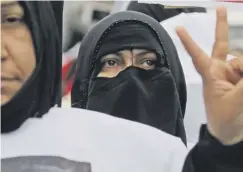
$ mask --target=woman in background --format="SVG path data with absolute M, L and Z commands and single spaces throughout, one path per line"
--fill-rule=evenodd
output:
M 140 13 L 128 11 L 124 11 L 113 15 L 112 17 L 108 17 L 96 26 L 88 35 L 81 45 L 77 65 L 76 74 L 72 91 L 72 106 L 92 110 L 109 114 L 118 117 L 146 124 L 157 128 L 168 133 L 180 137 L 186 144 L 186 140 L 183 119 L 186 102 L 186 89 L 184 77 L 180 62 L 178 58 L 176 50 L 171 39 L 161 25 L 151 17 Z

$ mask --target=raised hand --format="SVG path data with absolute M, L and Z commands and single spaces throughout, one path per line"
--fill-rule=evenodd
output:
M 216 36 L 212 54 L 210 58 L 193 40 L 182 26 L 177 28 L 177 33 L 181 40 L 185 48 L 192 58 L 195 67 L 201 76 L 203 81 L 204 100 L 206 108 L 208 124 L 207 125 L 209 132 L 221 142 L 228 145 L 237 143 L 243 140 L 243 70 L 243 58 L 236 58 L 230 61 L 226 61 L 229 47 L 228 46 L 228 31 L 227 12 L 224 7 L 218 7 L 217 10 Z M 202 32 L 197 34 L 203 34 Z

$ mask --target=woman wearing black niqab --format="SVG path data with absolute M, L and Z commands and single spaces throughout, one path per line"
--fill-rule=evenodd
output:
M 106 18 L 96 25 L 88 34 L 83 41 L 80 48 L 77 64 L 76 74 L 72 91 L 72 106 L 101 112 L 150 125 L 182 139 L 185 144 L 186 141 L 185 132 L 183 122 L 183 114 L 185 110 L 186 98 L 186 89 L 184 77 L 180 62 L 175 48 L 172 41 L 160 24 L 150 17 L 140 13 L 127 11 L 118 13 Z M 127 58 L 132 58 L 132 62 L 128 66 Z
M 25 78 L 23 84 L 15 95 L 9 100 L 1 106 L 1 132 L 3 133 L 15 130 L 29 117 L 39 117 L 48 112 L 50 108 L 58 104 L 60 105 L 61 81 L 61 66 L 62 62 L 61 55 L 61 44 L 58 26 L 61 31 L 61 22 L 57 22 L 59 26 L 57 25 L 55 17 L 59 15 L 60 21 L 63 19 L 61 15 L 53 13 L 52 7 L 50 2 L 45 2 L 37 1 L 33 2 L 29 1 L 14 1 L 1 4 L 2 12 L 2 33 L 5 28 L 4 35 L 8 35 L 8 38 L 2 38 L 5 42 L 3 44 L 7 46 L 8 42 L 11 41 L 11 36 L 17 41 L 15 33 L 24 33 L 21 29 L 27 27 L 28 30 L 32 39 L 34 52 L 32 58 L 36 57 L 35 62 L 35 66 L 32 73 L 29 77 Z M 2 62 L 2 75 L 9 75 L 5 77 L 11 77 L 9 71 L 11 67 L 14 70 L 10 65 L 5 67 L 5 63 L 7 64 L 9 54 L 2 54 L 1 58 Z M 18 61 L 21 58 L 21 52 L 28 52 L 22 57 L 27 61 L 30 50 L 26 51 L 20 50 L 20 53 L 12 54 L 13 58 Z M 11 44 L 12 48 L 6 47 L 9 49 L 16 51 L 19 44 Z M 21 63 L 23 69 L 27 68 L 31 65 L 27 62 Z M 9 11 L 14 8 L 18 10 L 12 15 Z M 61 11 L 63 1 L 62 3 L 60 0 L 58 10 Z M 19 35 L 18 39 L 25 39 L 25 35 Z M 6 84 L 6 90 L 11 90 L 11 84 L 9 89 L 7 88 L 9 84 Z M 25 45 L 24 41 L 21 46 Z M 11 31 L 15 28 L 15 32 Z M 3 83 L 6 81 L 1 79 Z

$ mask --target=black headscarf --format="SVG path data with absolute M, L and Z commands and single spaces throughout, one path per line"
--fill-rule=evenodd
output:
M 3 133 L 13 131 L 17 129 L 27 118 L 32 117 L 40 117 L 48 111 L 52 107 L 56 105 L 61 103 L 60 99 L 61 97 L 61 78 L 62 56 L 60 34 L 57 27 L 63 27 L 57 24 L 55 16 L 58 16 L 54 14 L 53 9 L 50 2 L 46 1 L 20 1 L 19 3 L 24 9 L 25 14 L 24 19 L 27 25 L 30 30 L 33 41 L 35 51 L 36 59 L 36 67 L 29 79 L 26 81 L 20 90 L 8 103 L 4 104 L 1 108 L 1 132 Z M 61 7 L 64 2 L 60 2 Z M 62 16 L 60 13 L 59 16 Z
M 183 115 L 186 102 L 186 88 L 184 76 L 180 62 L 174 45 L 170 37 L 161 25 L 152 18 L 146 15 L 140 13 L 127 11 L 114 14 L 100 21 L 85 37 L 81 45 L 76 66 L 76 73 L 72 90 L 72 106 L 82 108 L 94 110 L 115 116 L 139 122 L 153 126 L 166 132 L 179 137 L 186 142 L 183 120 Z M 148 71 L 134 67 L 129 67 L 113 78 L 108 78 L 96 77 L 100 69 L 100 58 L 105 55 L 126 49 L 134 49 L 132 48 L 147 49 L 156 53 L 159 60 L 156 68 Z
M 169 9 L 164 8 L 164 6 L 159 4 L 155 4 L 139 3 L 136 1 L 131 1 L 128 6 L 127 9 L 127 10 L 140 12 L 152 17 L 153 18 L 159 22 L 175 16 L 179 14 L 185 12 L 183 13 L 201 12 L 206 12 L 206 9 L 204 8 L 199 7 L 193 8 L 183 8 Z
M 54 14 L 58 28 L 59 32 L 58 30 L 59 33 L 60 39 L 62 42 L 62 38 L 63 26 L 62 28 L 63 22 L 63 3 L 65 3 L 61 0 L 57 1 L 50 1 Z

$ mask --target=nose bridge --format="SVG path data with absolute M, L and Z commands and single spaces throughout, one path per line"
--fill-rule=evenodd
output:
M 129 53 L 129 56 L 128 54 L 126 58 L 125 56 L 125 65 L 124 69 L 125 69 L 132 66 L 137 67 L 138 67 L 137 63 L 136 62 L 136 53 L 133 53 L 135 52 L 131 49 Z
M 126 70 L 125 69 L 132 66 L 133 64 L 133 55 L 131 50 L 127 51 L 129 52 L 126 52 L 124 56 L 123 55 L 124 65 L 122 70 Z
M 136 61 L 136 54 L 132 53 L 132 66 L 136 67 L 140 67 L 139 66 Z
M 8 55 L 7 47 L 7 43 L 8 39 L 6 34 L 2 28 L 2 25 L 1 27 L 1 61 L 5 59 Z
M 140 65 L 138 61 L 139 56 L 138 55 L 136 49 L 132 49 L 131 52 L 132 50 L 132 65 L 135 67 L 139 67 L 140 69 Z
M 136 68 L 136 54 L 135 54 L 133 49 L 131 50 L 132 54 L 131 52 L 132 56 L 132 59 L 131 57 L 132 62 L 132 66 L 135 66 Z

